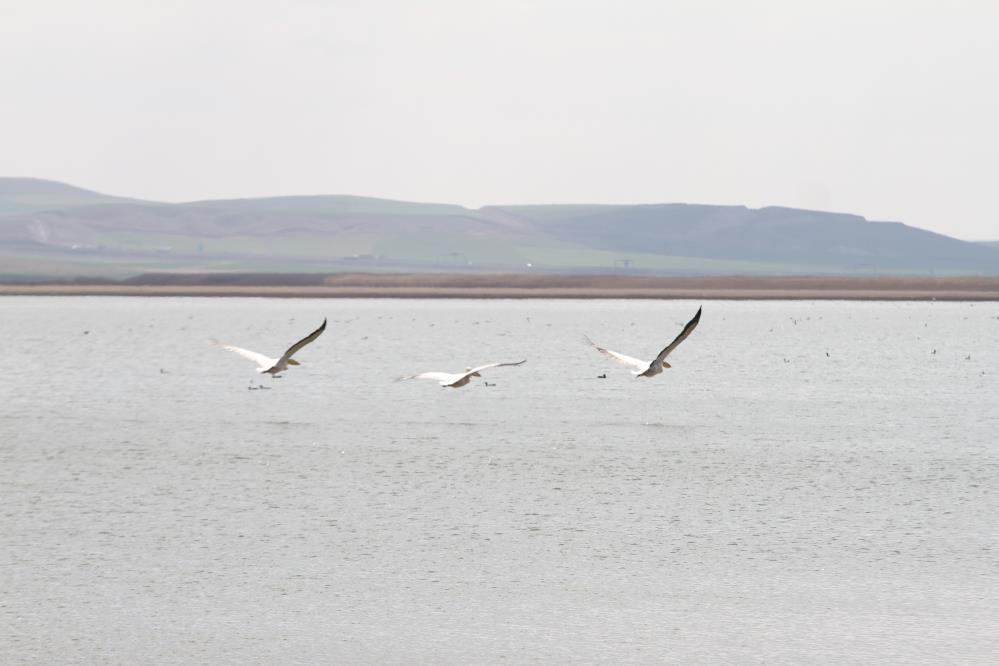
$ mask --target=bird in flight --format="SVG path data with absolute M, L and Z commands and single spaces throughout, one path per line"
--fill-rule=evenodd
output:
M 507 363 L 494 363 L 466 369 L 464 373 L 426 372 L 419 374 L 400 377 L 394 381 L 400 381 L 412 379 L 430 379 L 438 381 L 439 385 L 443 387 L 459 388 L 468 384 L 472 377 L 481 377 L 480 372 L 490 368 L 508 366 L 519 366 L 526 362 L 526 359 L 519 362 Z
M 587 337 L 588 342 L 602 354 L 620 363 L 631 366 L 633 375 L 637 377 L 652 377 L 663 372 L 664 368 L 672 367 L 665 359 L 676 347 L 686 339 L 698 324 L 701 316 L 701 307 L 694 316 L 672 342 L 659 352 L 658 356 L 653 361 L 646 361 L 615 352 L 600 346 Z
M 265 355 L 242 348 L 226 344 L 219 345 L 224 349 L 239 355 L 257 363 L 257 373 L 268 373 L 275 376 L 293 366 L 301 365 L 292 358 L 295 353 L 318 338 L 326 328 L 326 319 L 324 318 L 322 325 L 314 331 L 288 348 L 280 358 L 272 358 Z

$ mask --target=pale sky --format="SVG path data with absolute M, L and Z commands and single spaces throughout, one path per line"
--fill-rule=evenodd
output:
M 790 206 L 860 214 L 872 220 L 892 220 L 966 239 L 999 239 L 999 2 L 886 0 L 653 1 L 515 0 L 306 1 L 0 0 L 0 175 L 51 178 L 106 193 L 167 201 L 297 194 L 347 194 L 464 204 L 676 202 Z

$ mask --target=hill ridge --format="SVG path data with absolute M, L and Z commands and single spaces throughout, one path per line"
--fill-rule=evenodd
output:
M 694 203 L 487 205 L 472 209 L 456 204 L 405 201 L 353 195 L 290 195 L 167 203 L 114 197 L 53 181 L 0 178 L 0 256 L 9 274 L 44 274 L 48 271 L 124 275 L 153 271 L 249 271 L 282 272 L 350 270 L 636 272 L 651 274 L 738 274 L 999 273 L 999 248 L 983 243 L 970 243 L 898 222 L 871 221 L 861 215 L 772 206 L 717 205 Z

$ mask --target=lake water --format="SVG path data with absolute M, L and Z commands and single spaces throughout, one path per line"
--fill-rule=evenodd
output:
M 47 298 L 0 298 L 0 333 L 6 352 L 0 395 L 0 640 L 4 664 L 347 664 L 470 663 L 885 664 L 999 664 L 999 303 L 705 302 L 700 327 L 669 357 L 674 367 L 655 379 L 637 379 L 587 346 L 583 334 L 622 353 L 650 357 L 675 336 L 701 303 L 685 301 L 546 301 Z M 304 363 L 279 379 L 256 375 L 251 362 L 210 345 L 212 338 L 275 355 L 320 324 L 328 316 L 327 333 L 297 356 Z M 460 390 L 421 380 L 393 383 L 398 375 L 524 358 L 524 366 L 494 369 Z

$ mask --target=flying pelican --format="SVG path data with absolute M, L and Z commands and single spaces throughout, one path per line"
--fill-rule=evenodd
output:
M 289 366 L 296 366 L 301 364 L 297 361 L 293 360 L 292 356 L 302 348 L 315 340 L 322 334 L 326 327 L 325 317 L 322 325 L 310 334 L 289 347 L 280 358 L 273 358 L 242 348 L 226 344 L 219 345 L 224 349 L 240 355 L 257 363 L 257 373 L 268 373 L 275 377 L 281 372 L 287 370 Z
M 444 387 L 459 388 L 469 383 L 472 377 L 481 377 L 480 372 L 489 368 L 507 366 L 518 366 L 526 362 L 526 359 L 519 362 L 505 363 L 494 363 L 466 369 L 464 373 L 426 372 L 420 374 L 400 377 L 395 382 L 411 379 L 430 379 L 437 380 L 440 386 Z
M 631 373 L 637 377 L 651 377 L 663 372 L 664 368 L 671 368 L 670 364 L 665 361 L 666 357 L 682 342 L 686 339 L 698 324 L 701 314 L 701 307 L 696 314 L 685 326 L 678 336 L 658 354 L 656 358 L 651 362 L 638 359 L 615 352 L 600 346 L 587 337 L 590 344 L 603 354 L 614 360 L 634 368 Z

